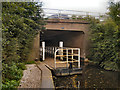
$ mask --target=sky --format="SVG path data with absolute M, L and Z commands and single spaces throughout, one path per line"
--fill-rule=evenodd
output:
M 84 11 L 93 12 L 98 12 L 103 13 L 107 12 L 108 2 L 110 0 L 41 0 L 43 3 L 43 8 L 59 9 L 74 10 Z M 120 0 L 114 0 L 116 1 L 120 1 Z

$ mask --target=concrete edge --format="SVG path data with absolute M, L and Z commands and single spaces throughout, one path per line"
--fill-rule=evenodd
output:
M 41 86 L 40 84 L 41 88 L 50 88 L 55 89 L 53 78 L 52 73 L 50 69 L 46 67 L 46 65 L 49 66 L 43 62 L 38 61 L 40 62 L 38 62 L 38 67 L 41 71 Z

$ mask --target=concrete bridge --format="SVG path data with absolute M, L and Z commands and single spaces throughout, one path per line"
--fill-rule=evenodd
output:
M 46 20 L 46 22 L 48 24 L 45 25 L 46 29 L 41 36 L 41 41 L 45 41 L 46 42 L 46 46 L 58 47 L 59 46 L 59 42 L 62 41 L 64 42 L 64 47 L 68 47 L 79 48 L 81 49 L 81 57 L 85 57 L 87 53 L 88 43 L 88 38 L 89 24 L 91 24 L 87 21 L 81 20 L 63 19 L 50 19 Z

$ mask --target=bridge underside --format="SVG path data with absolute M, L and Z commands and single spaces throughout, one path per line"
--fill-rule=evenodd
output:
M 41 41 L 45 41 L 47 47 L 48 46 L 54 47 L 52 46 L 58 47 L 59 46 L 59 42 L 62 41 L 64 42 L 64 47 L 68 47 L 79 48 L 81 49 L 81 55 L 83 58 L 84 48 L 84 39 L 85 35 L 83 31 L 65 31 L 61 30 L 63 31 L 59 30 L 45 30 L 43 34 L 41 36 Z

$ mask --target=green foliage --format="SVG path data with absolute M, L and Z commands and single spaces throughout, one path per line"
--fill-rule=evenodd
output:
M 120 2 L 115 2 L 117 3 L 111 3 L 110 8 L 109 6 L 109 11 L 111 12 L 108 13 L 113 20 L 118 24 L 120 24 Z
M 44 24 L 43 19 L 41 14 L 42 12 L 41 7 L 41 3 L 31 2 L 3 2 L 2 5 L 2 31 L 3 35 L 2 44 L 3 50 L 2 54 L 3 60 L 3 75 L 2 73 L 3 81 L 3 88 L 13 88 L 19 85 L 19 80 L 20 80 L 22 76 L 22 70 L 26 69 L 24 62 L 27 60 L 29 52 L 30 52 L 31 47 L 33 40 L 33 39 L 38 32 L 42 30 Z
M 3 73 L 2 71 L 3 78 L 2 76 L 3 82 L 2 88 L 13 88 L 18 86 L 19 85 L 19 81 L 21 78 L 23 74 L 22 73 L 22 69 L 21 68 L 17 68 L 19 67 L 15 64 L 17 63 L 12 62 L 11 66 L 7 64 L 2 63 L 4 64 L 2 64 L 3 68 Z
M 19 70 L 20 69 L 25 70 L 26 68 L 25 64 L 23 63 L 16 63 L 16 64 Z
M 27 61 L 24 63 L 29 64 L 35 64 L 35 61 Z
M 116 6 L 118 9 L 118 3 L 117 3 L 111 6 L 110 7 L 110 13 L 109 13 L 112 18 L 113 19 L 109 18 L 107 20 L 102 23 L 92 23 L 91 26 L 91 43 L 92 43 L 89 56 L 88 56 L 91 60 L 95 62 L 102 67 L 108 70 L 112 70 L 119 71 L 120 69 L 120 48 L 119 50 L 120 46 L 120 36 L 119 38 L 120 34 L 120 23 L 117 22 L 119 22 L 118 19 L 116 20 L 117 17 L 116 16 L 118 12 L 114 11 L 115 10 L 116 10 Z M 120 9 L 120 4 L 119 7 Z M 113 13 L 114 12 L 114 15 Z
M 84 18 L 82 16 L 78 16 L 77 19 L 78 20 L 80 20 Z
M 71 19 L 72 18 L 73 19 L 77 19 L 76 15 L 72 15 Z
M 16 89 L 12 87 L 17 87 L 19 85 L 19 81 L 13 80 L 9 81 L 6 82 L 6 83 L 2 85 L 2 90 L 17 90 Z M 10 89 L 8 89 L 8 88 L 9 88 Z
M 95 17 L 88 15 L 84 17 L 82 16 L 78 16 L 78 17 L 74 15 L 73 14 L 71 18 L 73 19 L 80 20 L 84 20 L 90 22 L 91 24 L 100 22 L 99 19 L 95 19 Z

